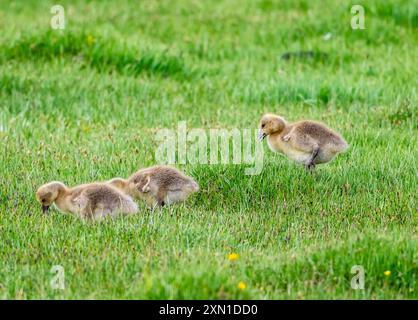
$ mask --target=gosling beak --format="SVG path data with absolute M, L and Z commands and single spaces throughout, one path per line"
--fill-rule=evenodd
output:
M 261 129 L 258 134 L 258 137 L 261 142 L 266 136 L 266 135 Z
M 49 206 L 47 205 L 42 205 L 42 211 L 43 213 L 47 213 L 48 209 L 49 211 Z

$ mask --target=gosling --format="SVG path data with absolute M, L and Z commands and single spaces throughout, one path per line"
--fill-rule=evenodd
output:
M 71 188 L 67 188 L 62 182 L 54 181 L 41 186 L 36 193 L 36 197 L 42 207 L 42 210 L 45 214 L 53 203 L 62 212 L 74 214 L 82 218 L 93 219 L 99 219 L 108 216 L 114 216 L 118 214 L 133 214 L 137 212 L 138 208 L 136 204 L 129 196 L 125 195 L 115 188 L 106 184 L 100 183 L 85 184 Z
M 187 176 L 175 168 L 168 166 L 160 165 L 142 169 L 130 176 L 127 180 L 120 178 L 115 178 L 107 182 L 108 183 L 136 199 L 144 200 L 149 206 L 156 206 L 163 207 L 186 200 L 190 194 L 199 191 L 199 185 L 192 178 Z
M 269 148 L 274 152 L 280 152 L 292 160 L 303 165 L 309 170 L 314 169 L 315 165 L 329 162 L 339 153 L 344 152 L 348 147 L 347 142 L 337 133 L 323 124 L 314 121 L 306 120 L 288 124 L 282 117 L 272 114 L 266 114 L 261 118 L 259 132 L 259 139 L 262 140 L 266 137 Z

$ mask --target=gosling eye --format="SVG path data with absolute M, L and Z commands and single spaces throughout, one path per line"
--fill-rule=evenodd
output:
M 44 202 L 47 200 L 43 199 L 41 201 L 42 203 L 46 203 Z
M 262 124 L 261 127 L 264 128 L 265 126 L 265 124 Z

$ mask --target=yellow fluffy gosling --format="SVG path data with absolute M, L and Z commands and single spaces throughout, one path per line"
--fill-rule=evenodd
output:
M 85 184 L 71 188 L 67 188 L 62 182 L 54 181 L 41 186 L 36 192 L 36 196 L 42 207 L 43 212 L 46 213 L 51 205 L 55 204 L 59 211 L 71 213 L 84 218 L 98 219 L 107 216 L 114 216 L 120 213 L 125 214 L 131 214 L 136 213 L 138 209 L 136 204 L 129 196 L 125 195 L 115 188 L 106 184 L 99 183 Z
M 346 141 L 337 133 L 323 124 L 314 121 L 306 120 L 293 123 L 288 123 L 282 117 L 272 114 L 266 114 L 261 118 L 259 130 L 259 137 L 261 141 L 267 136 L 267 142 L 270 149 L 275 152 L 280 152 L 297 163 L 303 164 L 308 169 L 313 169 L 316 164 L 326 163 L 332 160 L 338 153 L 343 152 L 349 147 Z
M 127 179 L 117 178 L 112 179 L 108 183 L 126 193 L 134 198 L 143 200 L 150 205 L 157 205 L 161 207 L 186 200 L 186 199 L 191 193 L 199 191 L 199 186 L 192 178 L 185 175 L 174 167 L 160 165 L 139 170 Z

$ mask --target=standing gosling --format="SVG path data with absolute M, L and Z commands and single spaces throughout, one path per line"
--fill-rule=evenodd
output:
M 130 197 L 123 194 L 114 187 L 104 184 L 97 183 L 81 185 L 73 188 L 67 188 L 62 182 L 54 181 L 41 186 L 36 193 L 37 200 L 41 203 L 43 212 L 46 213 L 51 205 L 55 204 L 61 212 L 68 212 L 84 218 L 98 219 L 107 216 L 114 216 L 119 213 L 128 214 L 136 213 L 138 209 L 136 204 Z
M 142 169 L 130 176 L 127 180 L 120 178 L 115 178 L 109 181 L 108 183 L 135 198 L 143 200 L 149 205 L 157 205 L 161 207 L 186 200 L 187 197 L 192 193 L 199 191 L 199 187 L 196 181 L 181 172 L 175 168 L 168 166 L 160 165 Z
M 308 169 L 314 169 L 316 164 L 326 163 L 332 160 L 338 153 L 343 152 L 348 148 L 348 144 L 340 135 L 321 123 L 308 120 L 288 124 L 282 117 L 272 114 L 265 114 L 260 120 L 259 137 L 261 141 L 266 137 L 270 149 L 275 152 L 280 152 L 289 158 L 303 165 Z

